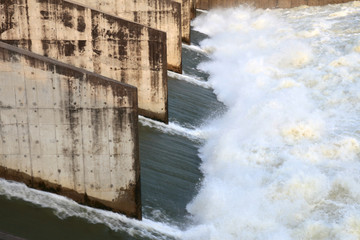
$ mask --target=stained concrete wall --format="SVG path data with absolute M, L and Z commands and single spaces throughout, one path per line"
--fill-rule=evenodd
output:
M 42 55 L 57 59 L 64 62 L 105 76 L 138 87 L 139 97 L 139 113 L 147 117 L 166 122 L 168 121 L 167 104 L 166 33 L 113 16 L 69 1 L 57 0 L 0 0 L 0 39 L 9 43 Z
M 196 1 L 198 0 L 190 0 L 191 4 L 190 2 L 190 10 L 191 8 L 190 12 L 191 12 L 190 16 L 190 20 L 194 19 L 196 16 Z
M 258 8 L 289 8 L 301 6 L 301 5 L 318 6 L 330 4 L 343 3 L 351 1 L 349 0 L 196 0 L 196 8 L 207 10 L 218 7 L 231 7 L 236 6 L 242 4 L 249 4 L 254 6 Z
M 167 56 L 168 70 L 174 71 L 180 73 L 182 72 L 181 57 L 181 35 L 182 37 L 181 28 L 181 4 L 175 2 L 170 0 L 138 0 L 134 1 L 128 0 L 76 0 L 76 1 L 88 6 L 126 19 L 132 21 L 157 29 L 161 30 L 167 33 Z
M 191 12 L 192 8 L 191 7 L 193 0 L 175 0 L 173 1 L 177 2 L 181 4 L 181 18 L 182 30 L 181 28 L 182 34 L 182 41 L 185 43 L 190 44 L 190 30 Z
M 137 113 L 137 88 L 58 62 L 0 42 L 0 177 L 23 182 L 32 187 L 53 192 L 67 196 L 81 203 L 113 210 L 124 213 L 131 217 L 141 218 L 141 207 L 138 144 Z

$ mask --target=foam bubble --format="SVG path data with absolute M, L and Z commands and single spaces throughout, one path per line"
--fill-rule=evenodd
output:
M 335 60 L 330 63 L 330 66 L 335 67 L 337 67 L 346 66 L 350 64 L 348 63 L 346 58 L 345 57 L 341 57 Z
M 348 15 L 348 11 L 344 10 L 345 11 L 340 11 L 329 14 L 329 17 L 335 18 L 340 17 L 344 17 Z
M 299 122 L 301 123 L 292 124 L 283 128 L 282 127 L 281 133 L 284 138 L 288 141 L 293 142 L 302 140 L 306 139 L 309 140 L 315 140 L 319 138 L 320 137 L 321 127 L 318 123 L 307 123 Z
M 293 80 L 285 79 L 284 81 L 283 79 L 279 85 L 278 89 L 284 89 L 288 88 L 299 87 L 300 85 L 300 84 Z
M 360 53 L 360 45 L 354 47 L 354 51 Z
M 321 240 L 333 239 L 333 230 L 328 226 L 322 222 L 314 222 L 312 223 L 307 224 L 300 230 L 296 231 L 294 238 L 298 239 L 299 238 L 306 240 L 310 240 L 314 239 Z
M 359 239 L 360 237 L 360 216 L 355 214 L 350 216 L 346 219 L 345 226 L 345 231 L 350 234 L 354 236 L 354 239 Z
M 320 33 L 321 32 L 317 29 L 313 29 L 315 30 L 309 30 L 311 31 L 307 30 L 301 31 L 297 34 L 299 37 L 308 38 L 314 37 L 319 35 Z

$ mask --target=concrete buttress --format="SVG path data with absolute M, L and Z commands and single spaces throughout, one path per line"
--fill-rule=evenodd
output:
M 138 87 L 138 94 L 139 114 L 164 122 L 168 122 L 167 91 L 167 79 L 166 36 L 164 32 L 117 17 L 70 1 L 58 0 L 0 0 L 0 40 L 31 51 L 102 75 Z
M 123 213 L 130 217 L 141 219 L 140 170 L 138 147 L 138 126 L 137 89 L 131 86 L 30 52 L 4 43 L 0 42 L 0 177 L 25 183 L 31 187 L 52 192 L 69 197 L 80 203 Z
M 134 1 L 128 0 L 76 0 L 88 6 L 120 17 L 135 22 L 166 32 L 167 36 L 167 58 L 168 70 L 174 71 L 180 73 L 182 72 L 181 38 L 182 34 L 181 31 L 182 27 L 181 18 L 181 4 L 170 0 L 138 0 Z
M 182 33 L 182 41 L 187 44 L 190 44 L 190 23 L 192 15 L 192 8 L 193 0 L 173 0 L 179 3 L 181 3 L 181 15 Z

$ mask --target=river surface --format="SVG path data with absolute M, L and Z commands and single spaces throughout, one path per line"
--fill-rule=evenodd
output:
M 183 46 L 183 76 L 169 72 L 169 125 L 139 117 L 143 221 L 136 221 L 114 213 L 82 206 L 63 197 L 30 189 L 21 184 L 0 180 L 0 230 L 28 239 L 118 239 L 253 240 L 294 240 L 360 240 L 360 1 L 343 4 L 318 7 L 300 7 L 292 9 L 258 10 L 246 6 L 203 13 L 192 22 L 192 46 Z

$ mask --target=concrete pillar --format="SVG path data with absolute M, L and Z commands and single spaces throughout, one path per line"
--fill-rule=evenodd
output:
M 181 57 L 181 35 L 182 37 L 181 28 L 181 4 L 170 0 L 138 0 L 134 1 L 128 0 L 76 0 L 85 5 L 119 17 L 145 25 L 166 32 L 167 36 L 167 58 L 168 70 L 174 71 L 180 73 L 182 72 Z
M 122 19 L 69 1 L 57 0 L 0 0 L 0 29 L 0 40 L 48 57 L 54 58 L 67 63 L 137 87 L 139 94 L 139 113 L 144 116 L 165 122 L 168 122 L 167 101 L 167 87 L 166 34 L 161 31 Z
M 137 88 L 101 76 L 0 42 L 0 177 L 25 183 L 31 187 L 60 194 L 71 198 L 80 203 L 124 213 L 128 216 L 141 219 L 140 170 L 138 149 L 137 108 Z
M 191 20 L 195 18 L 196 16 L 196 1 L 198 0 L 190 0 L 191 4 L 190 5 L 191 10 L 190 11 L 191 15 L 190 16 Z
M 182 41 L 185 43 L 190 44 L 190 30 L 191 12 L 192 8 L 191 4 L 193 3 L 193 0 L 173 0 L 181 4 L 181 10 L 182 32 Z

